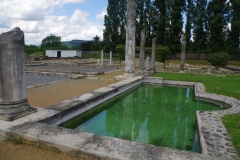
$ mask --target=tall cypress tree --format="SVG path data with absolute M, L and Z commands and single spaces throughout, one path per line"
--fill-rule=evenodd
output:
M 152 26 L 154 34 L 154 35 L 157 39 L 157 43 L 161 45 L 165 45 L 166 43 L 166 27 L 167 15 L 166 0 L 156 0 L 153 2 L 152 15 Z
M 193 13 L 194 7 L 193 0 L 187 0 L 186 15 L 186 23 L 185 28 L 186 44 L 186 48 L 187 52 L 190 52 L 191 48 L 191 35 L 193 34 L 191 34 L 193 19 L 194 19 L 193 17 Z
M 229 12 L 230 6 L 228 1 L 226 0 L 213 0 L 208 3 L 208 16 L 209 34 L 209 46 L 212 52 L 216 52 L 224 49 L 224 44 L 226 40 L 227 32 L 227 27 L 229 20 Z
M 184 10 L 184 8 L 186 4 L 185 0 L 167 0 L 167 6 L 169 14 L 169 22 L 167 28 L 168 26 L 169 31 L 168 44 L 170 51 L 170 52 L 175 53 L 179 53 L 181 49 L 180 44 L 181 37 L 183 24 L 183 19 L 182 14 Z
M 118 4 L 119 8 L 118 11 L 119 15 L 118 13 L 119 19 L 119 37 L 118 44 L 125 44 L 126 40 L 126 31 L 125 27 L 126 23 L 126 18 L 127 4 L 127 0 L 118 0 L 119 6 Z
M 141 30 L 144 29 L 145 29 L 144 19 L 145 19 L 144 9 L 145 5 L 144 1 L 146 0 L 136 0 L 137 8 L 137 12 L 136 10 L 137 15 L 136 26 L 136 45 L 139 45 L 140 43 Z
M 198 53 L 205 53 L 206 49 L 207 39 L 206 29 L 207 25 L 207 15 L 206 17 L 207 11 L 207 0 L 195 0 L 195 6 L 193 11 L 194 19 L 193 32 L 194 36 L 193 49 L 194 47 L 193 52 Z
M 145 17 L 144 19 L 145 31 L 146 35 L 145 44 L 147 46 L 152 46 L 152 37 L 153 39 L 152 32 L 152 22 L 151 18 L 152 6 L 151 8 L 152 3 L 151 0 L 145 0 L 145 6 L 144 13 Z
M 105 15 L 104 22 L 105 30 L 104 28 L 103 34 L 104 50 L 107 51 L 115 51 L 117 44 L 121 44 L 125 43 L 125 28 L 126 10 L 126 0 L 114 1 L 116 0 L 108 0 L 107 15 Z
M 240 0 L 230 0 L 231 6 L 231 24 L 231 30 L 229 35 L 228 40 L 225 46 L 228 52 L 231 53 L 240 53 L 239 45 L 240 45 L 239 37 L 240 37 L 240 5 Z

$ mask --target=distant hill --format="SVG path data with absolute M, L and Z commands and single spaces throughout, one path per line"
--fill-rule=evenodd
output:
M 86 40 L 73 40 L 71 41 L 63 41 L 62 44 L 67 46 L 68 48 L 72 48 L 72 46 L 77 46 L 85 42 L 89 42 Z

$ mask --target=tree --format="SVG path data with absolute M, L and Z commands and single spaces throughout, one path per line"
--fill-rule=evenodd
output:
M 98 42 L 96 41 L 101 41 L 100 37 L 96 35 L 97 36 L 93 37 L 93 41 Z
M 25 45 L 25 53 L 28 54 L 32 54 L 38 52 L 40 52 L 40 48 L 38 46 L 32 45 Z
M 124 37 L 125 32 L 125 28 L 126 10 L 126 0 L 122 0 L 118 1 L 114 0 L 108 0 L 107 15 L 105 15 L 104 20 L 104 25 L 105 27 L 103 35 L 104 49 L 106 51 L 114 51 L 117 45 L 118 44 L 125 43 L 125 35 Z
M 51 34 L 47 36 L 47 37 L 42 40 L 41 47 L 43 49 L 52 48 L 56 48 L 56 49 L 61 47 L 62 43 L 61 42 L 61 37 L 57 36 L 53 35 L 55 34 Z
M 240 43 L 239 36 L 240 38 L 240 8 L 240 0 L 230 0 L 231 6 L 230 5 L 231 12 L 230 10 L 231 18 L 231 30 L 229 34 L 229 36 L 227 42 L 225 46 L 226 50 L 230 53 L 240 53 L 239 47 Z
M 186 15 L 186 23 L 185 28 L 186 44 L 186 50 L 188 53 L 191 49 L 191 38 L 192 34 L 191 34 L 193 19 L 194 19 L 193 16 L 193 11 L 194 7 L 193 0 L 187 0 Z
M 206 18 L 207 10 L 207 0 L 194 0 L 195 6 L 193 10 L 194 21 L 193 22 L 193 40 L 194 38 L 193 46 L 194 50 L 193 48 L 194 53 L 204 53 L 206 52 L 207 38 L 206 28 L 207 26 L 207 16 Z
M 90 50 L 91 44 L 94 42 L 92 41 L 88 41 L 81 44 L 82 51 L 90 51 L 91 49 Z
M 217 71 L 220 67 L 223 67 L 227 65 L 228 59 L 228 54 L 226 52 L 222 52 L 221 50 L 221 52 L 217 52 L 212 54 L 208 60 L 209 63 L 214 66 Z
M 167 15 L 167 11 L 166 0 L 157 0 L 153 1 L 151 16 L 152 22 L 151 20 L 154 35 L 157 39 L 157 44 L 164 45 L 166 44 L 166 29 Z
M 98 51 L 102 49 L 103 47 L 102 48 L 102 43 L 100 37 L 97 36 L 97 34 L 94 38 L 93 36 L 93 42 L 91 43 L 90 50 L 93 51 Z
M 183 32 L 182 31 L 183 22 L 182 13 L 186 4 L 184 0 L 167 0 L 167 8 L 169 13 L 168 25 L 165 27 L 168 27 L 168 33 L 169 35 L 167 44 L 171 53 L 179 53 L 181 48 L 180 46 L 180 42 L 181 36 Z
M 216 52 L 220 51 L 224 49 L 224 44 L 226 40 L 227 32 L 227 27 L 229 20 L 230 3 L 226 0 L 213 0 L 208 3 L 208 17 L 209 35 L 209 46 L 211 50 L 213 53 Z

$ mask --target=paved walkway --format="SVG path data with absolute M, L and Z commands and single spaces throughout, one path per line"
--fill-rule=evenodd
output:
M 53 76 L 38 75 L 34 74 L 26 74 L 26 86 L 32 86 L 45 83 L 50 83 L 50 82 L 68 80 L 68 78 L 67 77 Z
M 86 72 L 107 72 L 117 70 L 112 68 L 111 69 L 109 68 L 101 68 L 95 67 L 97 68 L 89 67 L 90 68 L 83 66 L 55 66 L 47 65 L 45 66 L 29 66 L 25 68 L 28 69 L 34 69 L 47 70 L 51 70 L 66 71 L 71 71 Z

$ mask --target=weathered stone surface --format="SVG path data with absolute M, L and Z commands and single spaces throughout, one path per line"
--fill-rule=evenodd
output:
M 127 15 L 126 32 L 126 46 L 125 63 L 125 71 L 124 76 L 129 77 L 135 76 L 134 70 L 135 68 L 134 62 L 135 60 L 135 33 L 136 27 L 135 23 L 136 19 L 136 4 L 135 0 L 128 0 Z
M 206 74 L 211 74 L 211 64 L 209 62 L 206 69 Z
M 23 116 L 36 112 L 36 109 L 30 107 L 26 98 L 26 89 L 25 66 L 25 53 L 24 46 L 25 48 L 24 37 L 24 33 L 18 28 L 16 28 L 11 31 L 4 33 L 3 32 L 0 36 L 0 93 L 0 119 L 11 121 Z
M 182 36 L 182 46 L 181 57 L 180 68 L 180 72 L 184 72 L 185 57 L 186 42 L 186 38 L 183 34 Z
M 150 71 L 153 73 L 157 72 L 156 71 L 155 67 L 155 63 L 156 49 L 156 38 L 152 39 L 152 47 L 151 62 Z
M 145 51 L 145 32 L 143 29 L 141 32 L 141 36 L 140 51 L 140 55 L 139 70 L 139 74 L 140 76 L 144 76 L 144 59 L 145 55 L 144 57 Z

